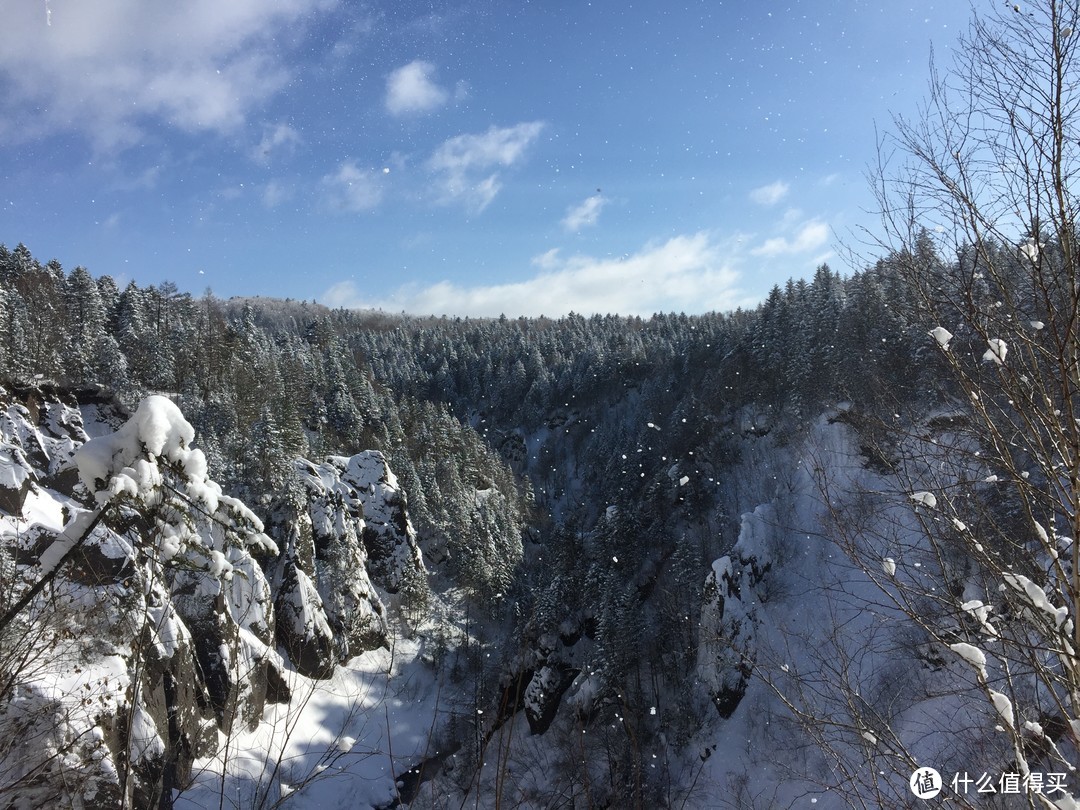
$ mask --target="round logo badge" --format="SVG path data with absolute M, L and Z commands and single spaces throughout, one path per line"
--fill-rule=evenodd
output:
M 943 785 L 940 773 L 932 767 L 921 767 L 913 772 L 909 780 L 910 789 L 915 796 L 924 800 L 934 798 L 941 792 Z

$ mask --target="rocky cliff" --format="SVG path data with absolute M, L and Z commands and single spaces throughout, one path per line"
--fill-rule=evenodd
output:
M 425 572 L 400 489 L 381 454 L 369 453 L 317 463 L 297 458 L 292 481 L 270 504 L 266 523 L 210 479 L 193 431 L 170 400 L 152 396 L 132 415 L 99 391 L 0 386 L 0 725 L 0 807 L 159 806 L 189 779 L 193 759 L 212 754 L 237 723 L 254 727 L 268 702 L 289 702 L 288 670 L 323 678 L 351 656 L 387 643 L 387 597 L 409 582 L 423 583 Z

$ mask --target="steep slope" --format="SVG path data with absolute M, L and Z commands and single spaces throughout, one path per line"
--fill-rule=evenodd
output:
M 371 648 L 390 646 L 384 600 L 365 567 L 372 556 L 374 577 L 388 594 L 426 575 L 395 479 L 379 453 L 332 459 L 321 465 L 298 459 L 295 492 L 277 501 L 269 527 L 207 477 L 204 456 L 192 446 L 193 431 L 173 404 L 163 397 L 149 397 L 131 417 L 106 397 L 94 393 L 30 388 L 0 390 L 0 610 L 0 747 L 0 796 L 5 806 L 155 806 L 191 780 L 193 760 L 213 756 L 231 736 L 259 726 L 269 701 L 290 705 L 294 668 L 318 677 L 330 677 L 338 663 Z M 364 518 L 365 506 L 375 518 L 370 528 Z

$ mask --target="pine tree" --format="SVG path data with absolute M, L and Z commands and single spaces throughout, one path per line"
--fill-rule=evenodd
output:
M 101 362 L 106 336 L 106 314 L 97 283 L 85 268 L 78 266 L 68 275 L 64 288 L 64 301 L 68 326 L 66 353 L 68 374 L 79 383 L 95 382 L 101 375 Z M 115 367 L 116 357 L 111 359 Z

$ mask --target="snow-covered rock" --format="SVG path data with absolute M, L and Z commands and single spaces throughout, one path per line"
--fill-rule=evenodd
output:
M 286 697 L 279 656 L 272 648 L 274 619 L 269 584 L 251 554 L 274 550 L 255 516 L 208 478 L 186 422 L 169 400 L 152 399 L 125 423 L 121 407 L 100 395 L 80 404 L 69 390 L 0 390 L 0 476 L 19 496 L 0 503 L 0 561 L 7 581 L 28 584 L 51 576 L 49 588 L 0 629 L 0 664 L 11 677 L 10 699 L 0 703 L 0 760 L 0 789 L 11 806 L 158 806 L 160 796 L 189 781 L 194 760 L 209 753 L 236 708 L 250 725 L 261 713 L 264 700 Z M 13 753 L 27 734 L 35 735 L 35 746 Z M 96 439 L 91 442 L 84 426 L 90 422 Z
M 765 536 L 777 523 L 771 506 L 761 506 L 743 517 L 739 538 L 730 555 L 715 560 L 707 577 L 703 594 L 705 601 L 701 615 L 701 639 L 698 651 L 698 673 L 715 707 L 723 718 L 730 717 L 745 694 L 756 657 L 757 589 L 771 568 Z
M 526 688 L 524 698 L 524 708 L 525 716 L 532 734 L 542 734 L 548 729 L 555 718 L 563 694 L 571 685 L 580 671 L 565 665 L 543 665 L 533 673 Z
M 277 626 L 277 637 L 299 672 L 309 677 L 320 678 L 330 677 L 338 660 L 335 650 L 335 637 L 328 622 L 322 599 L 308 574 L 293 561 L 286 565 L 276 602 L 279 619 Z
M 28 493 L 36 478 L 28 461 L 20 448 L 4 441 L 0 446 L 0 511 L 15 514 L 21 513 Z
M 398 592 L 409 577 L 424 572 L 424 563 L 408 513 L 405 495 L 382 453 L 377 451 L 365 451 L 351 457 L 332 457 L 327 460 L 338 472 L 342 482 L 352 488 L 363 507 L 364 527 L 362 537 L 368 556 L 368 569 L 374 582 L 392 594 Z
M 0 511 L 12 514 L 20 513 L 32 488 L 39 484 L 61 492 L 71 496 L 77 480 L 73 458 L 75 450 L 89 438 L 83 427 L 83 416 L 70 394 L 61 391 L 14 387 L 9 390 L 0 387 Z
M 385 609 L 375 584 L 394 594 L 411 578 L 426 577 L 422 557 L 407 513 L 405 497 L 381 453 L 370 451 L 350 457 L 333 456 L 320 465 L 302 458 L 293 462 L 297 488 L 278 497 L 272 509 L 272 530 L 282 543 L 283 553 L 279 566 L 280 586 L 276 600 L 279 614 L 278 637 L 302 673 L 321 677 L 329 676 L 335 664 L 387 643 L 388 635 Z

